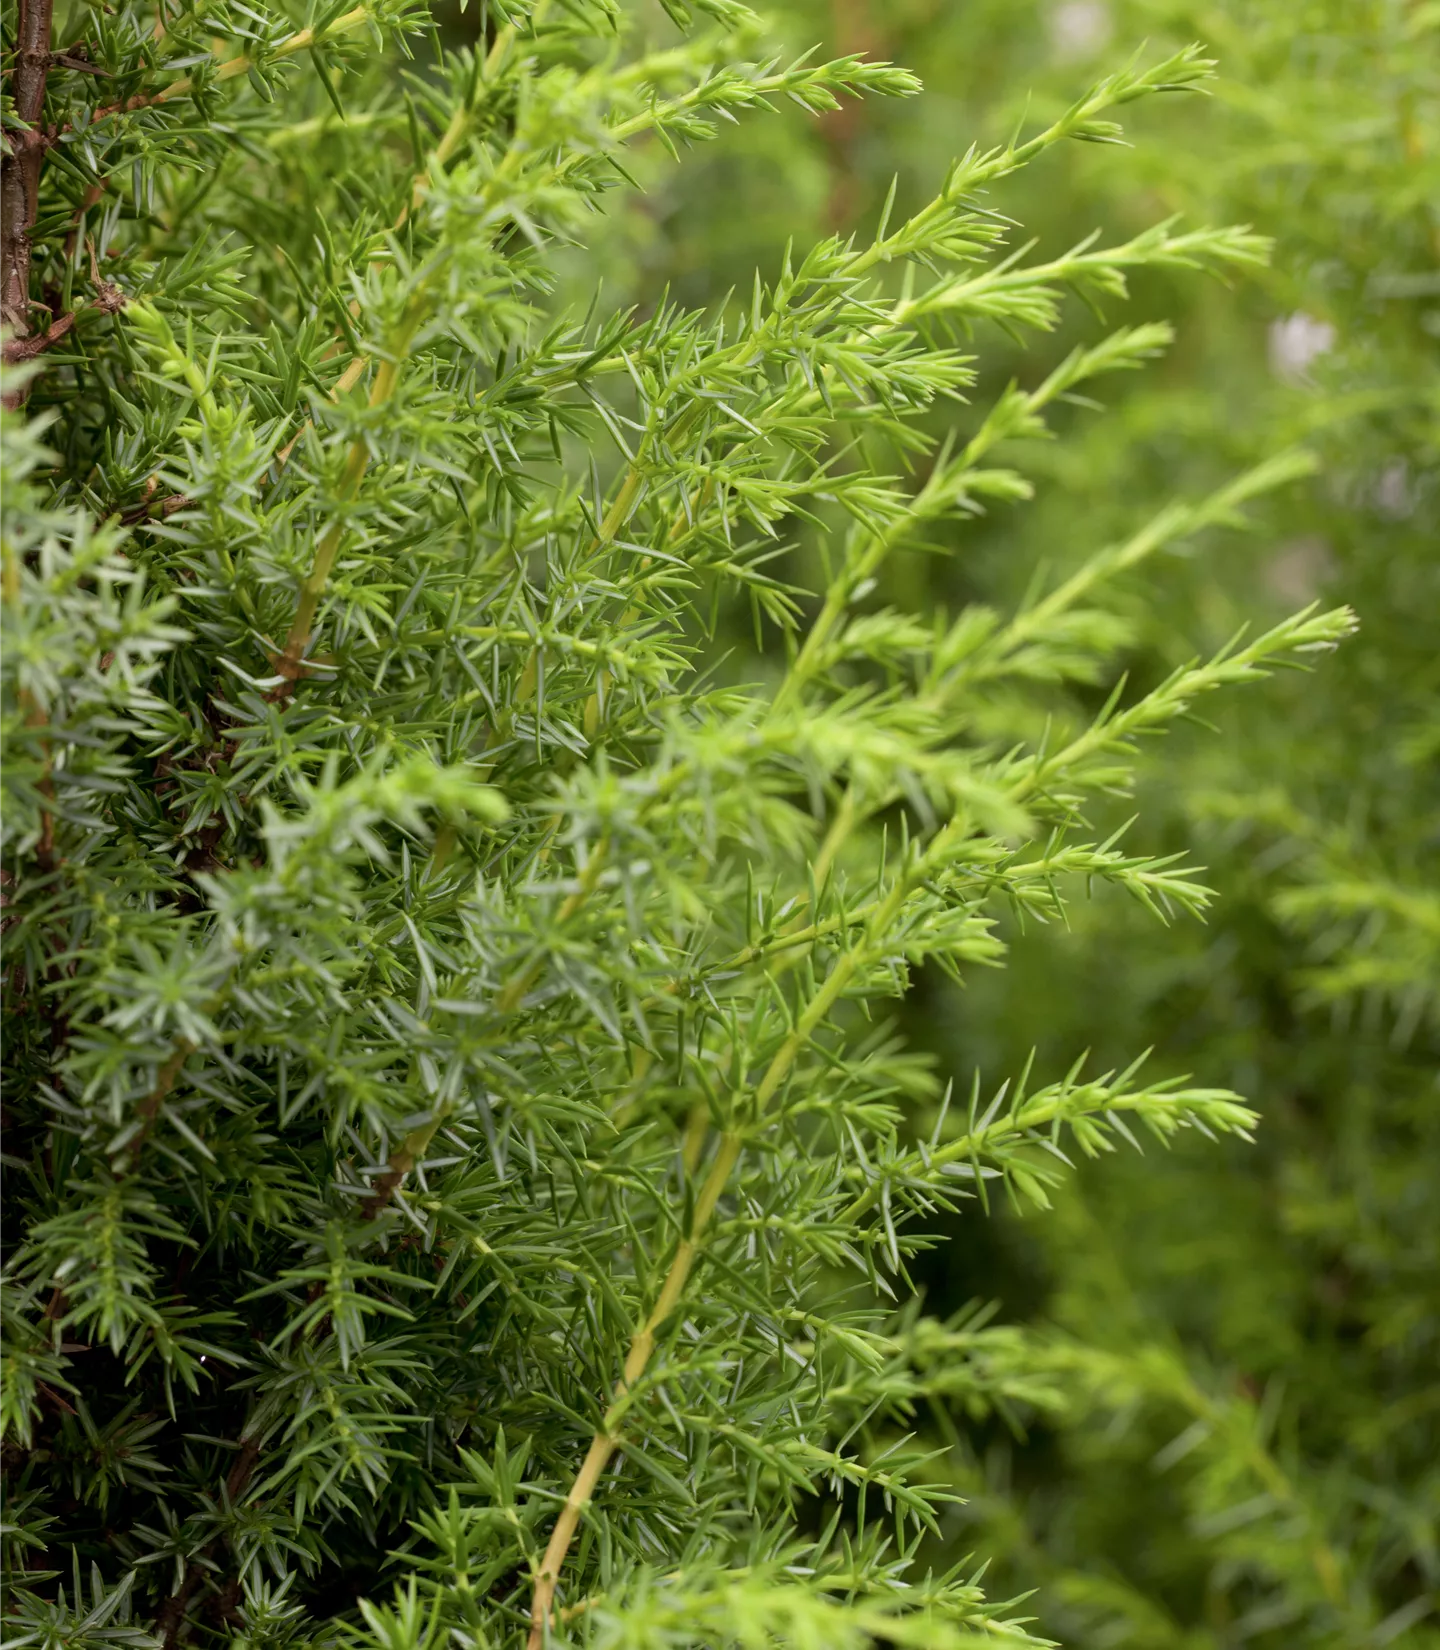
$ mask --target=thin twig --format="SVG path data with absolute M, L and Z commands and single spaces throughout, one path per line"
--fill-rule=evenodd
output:
M 635 1335 L 609 1407 L 563 1505 L 535 1579 L 528 1650 L 542 1650 L 558 1580 L 581 1516 L 619 1442 L 618 1425 L 625 1401 L 646 1370 L 654 1350 L 656 1332 L 679 1306 L 712 1216 L 740 1156 L 746 1136 L 734 1126 L 723 1134 L 718 1152 L 696 1200 L 690 1231 L 677 1247 L 656 1302 Z M 772 1057 L 754 1091 L 750 1109 L 752 1122 L 761 1120 L 792 1071 L 796 1061 L 871 952 L 876 936 L 886 934 L 909 893 L 924 873 L 927 856 L 917 855 L 879 903 L 863 938 L 836 960 L 823 984 Z M 938 842 L 956 827 L 942 830 Z
M 307 26 L 279 43 L 266 55 L 266 62 L 283 59 L 308 50 L 340 34 L 350 32 L 364 25 L 371 16 L 368 6 L 359 6 L 335 19 L 318 32 Z M 187 75 L 154 93 L 136 95 L 117 103 L 100 107 L 93 111 L 89 123 L 93 125 L 113 114 L 127 113 L 164 104 L 181 97 L 192 95 L 197 88 L 196 77 Z M 246 54 L 219 63 L 213 75 L 214 82 L 223 82 L 248 73 L 255 65 L 255 60 Z
M 37 214 L 39 180 L 48 140 L 41 128 L 47 77 L 51 62 L 53 0 L 19 0 L 16 58 L 9 87 L 16 115 L 30 130 L 7 132 L 0 168 L 0 278 L 0 320 L 16 342 L 29 336 L 31 233 Z M 7 406 L 21 405 L 27 392 L 23 386 L 4 399 Z
M 155 1621 L 156 1632 L 160 1634 L 163 1650 L 176 1650 L 190 1600 L 201 1580 L 203 1559 L 213 1556 L 223 1541 L 223 1535 L 217 1534 L 202 1551 L 187 1562 L 179 1588 L 162 1604 Z M 232 1505 L 242 1495 L 250 1480 L 259 1457 L 260 1443 L 256 1437 L 241 1440 L 239 1451 L 226 1479 L 225 1494 L 227 1502 Z
M 305 671 L 304 656 L 311 642 L 315 618 L 344 536 L 344 516 L 338 515 L 318 541 L 311 569 L 300 589 L 295 615 L 281 651 L 272 662 L 281 681 L 268 695 L 273 702 L 284 703 Z M 398 233 L 425 198 L 433 169 L 448 164 L 468 130 L 475 110 L 469 104 L 455 111 L 432 155 L 413 181 L 410 195 L 391 228 Z M 379 365 L 367 401 L 372 412 L 384 406 L 395 391 L 410 343 L 421 320 L 416 298 L 390 345 L 390 356 Z M 357 436 L 350 446 L 337 494 L 342 507 L 355 501 L 370 462 L 370 447 L 364 436 Z M 484 61 L 483 78 L 488 82 L 497 73 L 517 37 L 513 24 L 499 31 Z M 354 357 L 331 392 L 336 401 L 357 384 L 371 358 L 364 351 Z M 305 430 L 304 425 L 277 456 L 282 465 Z M 357 305 L 351 304 L 352 314 L 358 314 Z
M 73 329 L 77 315 L 72 311 L 62 315 L 50 323 L 43 331 L 22 337 L 7 338 L 3 348 L 4 361 L 13 364 L 32 359 L 62 340 Z
M 553 1529 L 535 1582 L 527 1650 L 542 1650 L 557 1583 L 578 1524 L 619 1442 L 616 1413 L 643 1375 L 654 1351 L 656 1333 L 679 1304 L 707 1227 L 741 1152 L 743 1141 L 741 1134 L 726 1132 L 696 1202 L 690 1232 L 679 1245 L 654 1306 L 633 1337 L 622 1375 L 616 1385 L 604 1421 L 593 1437 L 582 1466 L 569 1491 Z

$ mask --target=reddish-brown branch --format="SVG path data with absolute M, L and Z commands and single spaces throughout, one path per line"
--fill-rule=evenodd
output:
M 364 1220 L 375 1220 L 386 1209 L 406 1177 L 407 1170 L 392 1168 L 388 1169 L 374 1181 L 370 1195 L 361 1203 L 361 1215 Z
M 76 319 L 75 312 L 68 312 L 50 323 L 42 332 L 30 334 L 24 337 L 11 337 L 6 339 L 3 349 L 4 361 L 13 364 L 31 359 L 62 340 L 73 328 Z
M 36 1389 L 41 1398 L 47 1401 L 60 1413 L 73 1417 L 77 1414 L 77 1409 L 46 1383 L 42 1381 L 36 1381 Z
M 78 310 L 65 313 L 51 322 L 43 331 L 26 336 L 6 338 L 3 348 L 3 358 L 8 363 L 17 363 L 32 359 L 64 339 L 74 327 L 79 314 Z M 118 287 L 108 279 L 100 279 L 98 285 L 97 296 L 82 308 L 89 308 L 104 314 L 115 314 L 124 307 L 127 299 Z
M 147 1126 L 153 1126 L 165 1099 L 173 1087 L 181 1069 L 195 1046 L 189 1039 L 180 1038 L 168 1060 L 159 1069 L 154 1086 L 141 1105 L 140 1112 Z
M 40 129 L 51 51 L 53 0 L 19 0 L 16 51 L 10 89 L 16 115 L 31 130 L 7 133 L 5 153 L 0 166 L 0 319 L 16 342 L 29 336 L 31 232 L 37 214 L 39 181 L 47 143 L 46 134 Z M 17 405 L 25 398 L 23 389 L 6 398 L 8 405 Z
M 156 1617 L 155 1627 L 162 1640 L 163 1650 L 177 1650 L 188 1607 L 202 1576 L 202 1560 L 211 1557 L 220 1547 L 223 1537 L 218 1534 L 204 1549 L 187 1563 L 179 1588 L 164 1601 Z M 258 1438 L 243 1439 L 226 1481 L 225 1490 L 227 1500 L 232 1504 L 238 1500 L 248 1485 L 259 1458 L 260 1446 Z
M 258 1439 L 252 1437 L 243 1441 L 226 1481 L 226 1495 L 232 1503 L 238 1499 L 248 1485 L 258 1460 L 260 1447 Z
M 175 1593 L 166 1599 L 156 1617 L 155 1628 L 161 1639 L 164 1650 L 176 1650 L 187 1607 L 199 1580 L 200 1572 L 198 1564 L 192 1560 L 186 1567 L 180 1586 Z
M 193 501 L 188 495 L 174 494 L 155 501 L 148 500 L 123 512 L 120 518 L 122 525 L 131 526 L 154 520 L 166 520 L 173 514 L 191 505 Z
M 168 101 L 167 89 L 162 88 L 159 92 L 148 94 L 137 94 L 127 99 L 108 105 L 99 106 L 92 112 L 89 123 L 93 125 L 112 115 L 126 113 Z

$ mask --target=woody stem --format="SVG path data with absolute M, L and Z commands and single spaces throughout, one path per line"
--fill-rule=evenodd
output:
M 37 214 L 39 181 L 47 143 L 41 124 L 51 52 L 53 0 L 19 0 L 15 59 L 10 88 L 15 113 L 29 131 L 8 130 L 0 173 L 0 320 L 9 333 L 6 350 L 29 333 L 31 233 Z M 6 405 L 18 406 L 24 399 L 23 390 L 6 397 Z

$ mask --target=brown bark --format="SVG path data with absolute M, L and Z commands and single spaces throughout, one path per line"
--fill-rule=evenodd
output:
M 0 163 L 0 317 L 16 342 L 29 337 L 31 230 L 36 217 L 40 175 L 48 140 L 40 124 L 43 113 L 47 76 L 52 60 L 51 40 L 53 0 L 20 0 L 15 55 L 11 76 L 11 90 L 16 113 L 30 131 L 7 133 L 7 152 Z M 16 405 L 23 397 L 23 391 L 7 400 Z
M 12 364 L 33 358 L 64 338 L 74 325 L 76 315 L 72 312 L 67 312 L 49 324 L 43 331 L 23 337 L 7 338 L 4 349 L 4 359 Z
M 378 1218 L 388 1206 L 406 1176 L 406 1170 L 389 1167 L 374 1183 L 370 1194 L 361 1204 L 361 1219 L 372 1221 Z
M 188 495 L 173 494 L 157 500 L 147 500 L 124 511 L 120 518 L 122 525 L 132 526 L 155 520 L 165 521 L 173 514 L 191 505 L 193 501 Z
M 187 1563 L 180 1585 L 176 1592 L 165 1600 L 156 1617 L 155 1628 L 164 1650 L 177 1650 L 185 1625 L 186 1612 L 203 1575 L 203 1560 L 213 1558 L 222 1544 L 224 1537 L 217 1535 L 198 1556 Z M 231 1504 L 238 1500 L 247 1487 L 259 1458 L 260 1446 L 257 1438 L 243 1439 L 226 1481 L 226 1497 Z

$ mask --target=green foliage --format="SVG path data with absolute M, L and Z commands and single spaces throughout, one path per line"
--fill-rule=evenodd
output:
M 815 212 L 863 222 L 900 171 L 902 199 L 956 110 L 972 128 L 1000 135 L 1060 108 L 1088 60 L 1199 36 L 1222 64 L 1207 101 L 1147 105 L 1126 153 L 1069 151 L 1016 184 L 1014 212 L 1051 258 L 1102 222 L 1128 232 L 1171 210 L 1191 221 L 1242 219 L 1276 240 L 1273 260 L 1228 293 L 1145 274 L 1135 288 L 1142 314 L 1171 318 L 1177 343 L 1161 367 L 1116 383 L 1114 416 L 1076 420 L 1033 460 L 1035 503 L 973 523 L 965 562 L 911 573 L 911 588 L 1001 603 L 1023 592 L 1041 555 L 1071 567 L 1081 520 L 1118 537 L 1139 514 L 1299 440 L 1318 456 L 1317 477 L 1259 506 L 1262 536 L 1237 555 L 1218 542 L 1154 568 L 1144 598 L 1125 598 L 1117 663 L 1145 682 L 1256 611 L 1339 594 L 1357 606 L 1361 633 L 1325 671 L 1218 710 L 1222 736 L 1181 733 L 1146 767 L 1139 840 L 1194 853 L 1219 891 L 1205 930 L 1183 922 L 1161 936 L 1105 891 L 1066 932 L 1001 927 L 1013 947 L 1006 976 L 923 999 L 942 1061 L 1005 1071 L 1039 1042 L 1041 1063 L 1088 1043 L 1106 1063 L 1141 1047 L 1245 1092 L 1261 1119 L 1254 1147 L 1114 1157 L 1057 1195 L 1054 1217 L 1007 1229 L 998 1245 L 968 1219 L 955 1228 L 959 1278 L 926 1268 L 938 1304 L 980 1288 L 1066 1332 L 1048 1345 L 1071 1403 L 1063 1426 L 1052 1410 L 1023 1443 L 966 1429 L 951 1458 L 955 1486 L 971 1497 L 952 1540 L 996 1556 L 996 1581 L 1035 1587 L 1040 1627 L 1071 1645 L 1152 1647 L 1435 1646 L 1440 1583 L 1437 1201 L 1437 850 L 1440 663 L 1430 620 L 1440 602 L 1435 549 L 1440 151 L 1435 7 L 1230 0 L 1202 7 L 1158 0 L 939 8 L 917 4 L 794 9 L 796 32 L 856 36 L 926 69 L 927 99 L 891 116 L 869 112 L 811 142 Z M 1022 381 L 1072 346 L 1075 330 L 1063 315 Z M 702 237 L 698 217 L 677 203 L 677 232 Z
M 1084 341 L 1025 388 L 989 387 L 964 341 L 974 321 L 1047 330 L 1068 296 L 1120 298 L 1135 272 L 1250 269 L 1265 249 L 1249 231 L 1162 226 L 1030 264 L 984 195 L 1071 138 L 1113 143 L 1115 108 L 1206 77 L 1194 48 L 1110 75 L 1031 138 L 965 151 L 918 205 L 780 257 L 733 301 L 614 305 L 598 290 L 586 243 L 631 171 L 785 99 L 807 112 L 918 87 L 885 62 L 774 58 L 748 13 L 724 0 L 651 17 L 599 1 L 489 7 L 475 47 L 448 47 L 413 5 L 286 13 L 81 7 L 58 19 L 29 276 L 69 317 L 30 352 L 29 422 L 6 416 L 4 565 L 7 1623 L 16 1643 L 604 1645 L 1034 1643 L 1012 1605 L 984 1597 L 973 1560 L 937 1569 L 923 1553 L 954 1493 L 914 1425 L 922 1408 L 952 1405 L 972 1419 L 1056 1408 L 1074 1358 L 975 1309 L 927 1316 L 912 1278 L 935 1221 L 969 1203 L 1047 1204 L 1071 1144 L 1097 1157 L 1136 1133 L 1246 1135 L 1254 1114 L 1228 1089 L 1082 1070 L 962 1103 L 895 1026 L 894 1006 L 929 962 L 960 979 L 1003 961 L 999 913 L 1061 918 L 1084 886 L 1117 888 L 1161 916 L 1209 898 L 1180 856 L 1125 849 L 1086 812 L 1133 782 L 1140 745 L 1215 694 L 1332 647 L 1352 620 L 1312 608 L 1129 689 L 1095 693 L 1130 634 L 1114 591 L 1166 546 L 1221 524 L 1310 467 L 1289 450 L 1158 507 L 1023 600 L 942 611 L 871 601 L 903 555 L 950 546 L 984 508 L 1020 500 L 1053 412 L 1098 378 L 1148 362 L 1167 336 L 1155 323 Z M 747 610 L 764 655 L 746 664 L 725 643 Z

